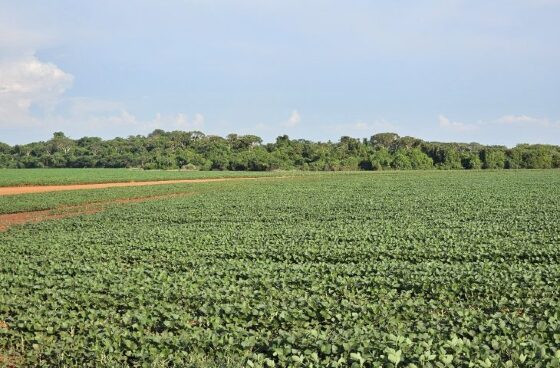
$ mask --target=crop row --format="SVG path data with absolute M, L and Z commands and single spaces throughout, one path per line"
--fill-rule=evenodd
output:
M 431 367 L 555 367 L 560 361 L 560 175 L 556 172 L 513 172 L 401 173 L 393 175 L 321 175 L 306 179 L 214 184 L 212 189 L 190 196 L 116 207 L 95 215 L 24 226 L 0 234 L 0 320 L 10 327 L 0 330 L 0 352 L 35 366 L 172 366 Z
M 163 180 L 188 179 L 222 178 L 235 177 L 254 177 L 290 175 L 297 175 L 299 172 L 253 172 L 209 171 L 153 170 L 125 169 L 97 169 L 93 168 L 73 169 L 50 169 L 0 169 L 0 186 L 41 185 L 74 184 L 113 182 L 148 181 Z

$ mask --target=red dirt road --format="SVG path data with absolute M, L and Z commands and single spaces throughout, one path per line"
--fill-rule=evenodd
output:
M 180 192 L 171 194 L 141 197 L 115 199 L 110 201 L 94 202 L 68 206 L 60 206 L 54 209 L 21 212 L 10 214 L 0 214 L 0 232 L 7 230 L 10 226 L 34 222 L 40 222 L 55 219 L 59 219 L 87 214 L 93 214 L 105 210 L 106 206 L 117 204 L 135 203 L 161 199 L 181 197 L 191 194 L 191 192 Z M 0 328 L 2 328 L 2 321 L 0 321 Z
M 85 189 L 99 189 L 116 187 L 144 186 L 169 184 L 186 183 L 196 183 L 215 182 L 235 180 L 253 180 L 273 177 L 241 177 L 237 178 L 220 178 L 198 179 L 181 179 L 173 180 L 153 181 L 131 182 L 120 182 L 106 183 L 84 184 L 60 185 L 25 186 L 0 187 L 0 196 L 17 195 L 21 194 L 36 193 L 59 191 L 65 191 Z

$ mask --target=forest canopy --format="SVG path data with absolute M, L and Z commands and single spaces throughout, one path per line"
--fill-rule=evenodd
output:
M 296 169 L 322 171 L 355 170 L 392 170 L 451 169 L 535 169 L 560 168 L 560 146 L 537 144 L 519 144 L 513 148 L 483 145 L 476 143 L 451 143 L 429 142 L 409 136 L 401 137 L 395 133 L 380 133 L 361 139 L 344 136 L 337 142 L 316 142 L 300 139 L 291 139 L 286 135 L 277 137 L 275 143 L 264 143 L 260 136 L 229 134 L 225 138 L 196 131 L 174 131 L 168 132 L 158 129 L 145 136 L 139 135 L 106 140 L 96 137 L 85 137 L 78 139 L 71 139 L 61 132 L 55 132 L 51 140 L 11 146 L 0 142 L 0 168 L 120 168 L 251 171 L 284 170 Z

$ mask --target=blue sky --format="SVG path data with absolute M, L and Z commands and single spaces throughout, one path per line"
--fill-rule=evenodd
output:
M 106 138 L 148 133 L 154 129 L 201 130 L 207 134 L 254 133 L 271 142 L 278 135 L 317 140 L 337 140 L 340 136 L 367 137 L 378 132 L 392 131 L 429 140 L 457 141 L 512 145 L 522 142 L 560 144 L 560 0 L 435 1 L 223 0 L 48 1 L 0 0 L 0 141 L 14 144 L 50 138 L 52 132 L 61 130 L 73 137 L 88 135 Z

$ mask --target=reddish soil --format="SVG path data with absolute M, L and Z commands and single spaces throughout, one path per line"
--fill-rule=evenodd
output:
M 37 222 L 49 219 L 63 218 L 64 216 L 61 214 L 53 214 L 52 210 L 45 210 L 43 211 L 38 211 L 24 212 L 12 214 L 6 214 L 0 215 L 0 231 L 5 231 L 9 227 L 14 225 L 27 223 L 32 222 Z
M 21 366 L 22 360 L 19 356 L 14 355 L 10 355 L 2 354 L 0 351 L 0 367 L 14 368 L 20 366 Z M 7 323 L 1 320 L 0 321 L 0 330 L 9 330 L 9 327 Z
M 153 196 L 117 199 L 109 201 L 86 203 L 78 205 L 66 206 L 61 206 L 55 209 L 24 212 L 9 214 L 4 214 L 0 215 L 0 232 L 7 230 L 11 226 L 33 222 L 39 222 L 54 219 L 59 219 L 86 214 L 93 214 L 101 211 L 111 204 L 135 203 L 166 198 L 170 198 L 190 194 L 189 192 L 172 193 L 174 194 Z
M 84 184 L 60 185 L 25 186 L 0 187 L 0 196 L 13 195 L 59 191 L 64 191 L 86 189 L 99 189 L 115 187 L 145 186 L 154 185 L 185 183 L 196 183 L 215 182 L 235 180 L 251 180 L 262 179 L 258 177 L 240 177 L 238 178 L 219 178 L 197 179 L 183 179 L 173 180 L 153 181 L 131 182 L 120 182 L 106 183 Z M 266 179 L 271 177 L 262 177 Z
M 12 368 L 20 367 L 22 366 L 23 358 L 22 360 L 19 356 L 11 355 L 5 355 L 0 353 L 0 365 L 1 367 Z

